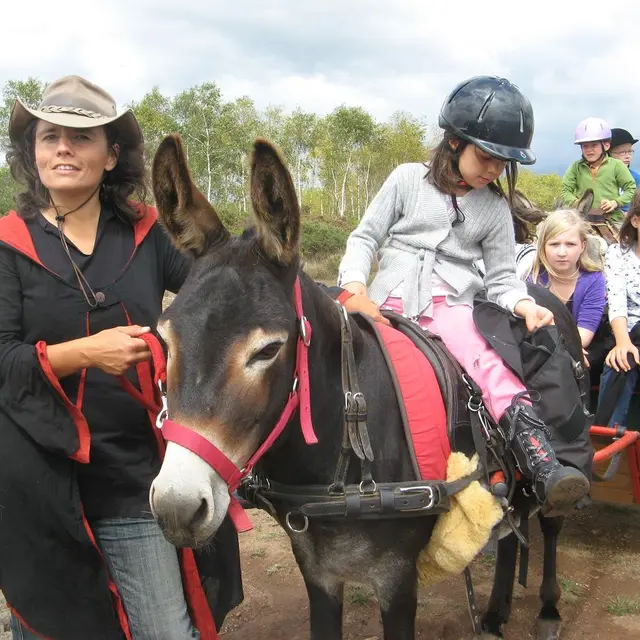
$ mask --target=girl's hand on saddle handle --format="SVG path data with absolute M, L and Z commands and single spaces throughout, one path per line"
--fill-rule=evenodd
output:
M 360 282 L 354 281 L 342 285 L 342 288 L 354 294 L 342 304 L 348 312 L 353 313 L 359 312 L 369 316 L 377 322 L 388 325 L 392 324 L 380 313 L 379 307 L 368 296 L 366 285 Z
M 86 354 L 92 366 L 100 369 L 111 375 L 122 375 L 132 366 L 140 362 L 150 359 L 151 353 L 146 343 L 138 337 L 150 331 L 150 327 L 141 327 L 137 325 L 122 326 L 102 331 L 85 339 L 86 343 Z
M 526 323 L 527 329 L 531 332 L 541 327 L 554 324 L 554 317 L 552 312 L 546 308 L 536 304 L 530 300 L 525 299 L 517 303 L 514 309 L 515 315 L 522 317 Z
M 368 294 L 366 285 L 358 281 L 353 281 L 341 285 L 342 288 L 354 294 L 354 295 L 367 296 L 368 298 Z
M 617 209 L 618 203 L 614 200 L 610 200 L 602 199 L 600 207 L 604 213 L 610 213 Z
M 632 354 L 637 365 L 640 365 L 640 354 L 637 347 L 629 340 L 628 340 L 620 344 L 616 343 L 616 345 L 608 354 L 604 363 L 618 372 L 623 371 L 625 372 L 630 370 L 631 368 L 628 361 L 628 355 Z
M 391 325 L 390 321 L 382 315 L 378 306 L 366 295 L 359 295 L 355 294 L 346 300 L 343 305 L 347 311 L 347 312 L 352 313 L 360 312 L 369 316 L 377 322 L 387 325 Z

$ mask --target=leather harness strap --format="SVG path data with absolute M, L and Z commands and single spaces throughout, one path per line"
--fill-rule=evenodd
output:
M 255 466 L 282 433 L 298 410 L 303 435 L 307 444 L 317 443 L 311 417 L 308 353 L 312 332 L 310 324 L 304 315 L 300 282 L 298 277 L 294 283 L 293 302 L 299 325 L 293 386 L 279 420 L 264 442 L 245 464 L 240 468 L 207 438 L 169 418 L 166 395 L 167 374 L 164 353 L 158 339 L 150 333 L 143 336 L 151 350 L 155 372 L 154 379 L 160 391 L 161 406 L 152 406 L 159 412 L 157 422 L 165 439 L 185 447 L 207 462 L 228 485 L 230 496 L 229 514 L 239 532 L 246 531 L 253 527 L 234 493 L 238 488 L 240 494 L 257 506 L 275 512 L 273 503 L 285 505 L 288 510 L 286 521 L 292 531 L 306 530 L 310 518 L 353 518 L 376 519 L 437 514 L 449 510 L 450 497 L 484 475 L 483 464 L 471 474 L 454 482 L 420 480 L 394 483 L 376 483 L 370 470 L 374 457 L 367 427 L 367 405 L 359 386 L 351 323 L 352 319 L 340 305 L 341 339 L 341 376 L 344 399 L 344 423 L 342 440 L 333 483 L 329 487 L 292 486 L 271 482 L 252 473 Z M 353 455 L 361 462 L 361 479 L 359 484 L 346 484 L 349 465 Z M 297 516 L 303 519 L 303 529 L 294 529 L 290 519 Z M 123 385 L 135 398 L 139 395 L 133 386 L 123 381 Z

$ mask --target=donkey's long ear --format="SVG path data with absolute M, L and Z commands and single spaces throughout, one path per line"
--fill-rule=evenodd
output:
M 520 209 L 532 209 L 535 207 L 528 198 L 519 190 L 515 189 L 513 193 L 512 198 L 513 205 L 517 206 Z
M 229 234 L 218 217 L 213 207 L 196 187 L 191 178 L 181 140 L 179 134 L 173 134 L 166 137 L 161 143 L 154 157 L 152 177 L 153 190 L 160 217 L 172 237 L 174 243 L 180 250 L 191 254 L 195 257 L 199 257 L 219 242 L 224 242 L 229 238 Z
M 585 218 L 589 212 L 593 207 L 594 199 L 594 193 L 592 189 L 587 189 L 584 194 L 579 201 L 576 206 L 577 211 L 581 217 Z
M 290 265 L 298 255 L 300 228 L 300 212 L 293 182 L 289 172 L 276 148 L 266 140 L 259 138 L 255 140 L 251 163 L 251 195 L 260 245 L 267 258 L 285 266 Z

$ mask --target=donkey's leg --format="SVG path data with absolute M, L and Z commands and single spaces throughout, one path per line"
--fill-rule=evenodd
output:
M 344 583 L 337 580 L 330 583 L 325 582 L 321 585 L 304 575 L 310 606 L 310 640 L 342 640 L 342 620 Z
M 518 543 L 516 536 L 512 533 L 499 541 L 495 569 L 493 586 L 488 606 L 482 621 L 482 626 L 484 633 L 483 637 L 490 638 L 502 638 L 502 625 L 507 623 L 510 615 L 515 577 Z
M 538 640 L 556 640 L 559 636 L 561 617 L 557 607 L 561 595 L 561 591 L 557 581 L 557 545 L 558 537 L 563 525 L 563 517 L 546 518 L 539 514 L 539 520 L 544 539 L 543 581 L 540 590 L 542 605 L 538 618 Z
M 417 608 L 417 571 L 414 559 L 396 557 L 395 562 L 383 563 L 387 566 L 378 565 L 376 574 L 373 578 L 377 597 L 380 604 L 384 636 L 384 640 L 415 640 L 415 620 Z

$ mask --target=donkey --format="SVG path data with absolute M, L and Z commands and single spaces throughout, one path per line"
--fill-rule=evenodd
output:
M 255 225 L 240 236 L 230 237 L 214 210 L 192 182 L 179 136 L 168 136 L 161 144 L 154 159 L 153 185 L 159 213 L 176 246 L 195 259 L 184 285 L 159 322 L 158 329 L 168 347 L 168 410 L 173 422 L 182 424 L 214 446 L 238 469 L 244 468 L 271 431 L 291 395 L 300 334 L 293 293 L 299 281 L 304 314 L 314 329 L 308 347 L 311 408 L 318 443 L 307 447 L 296 416 L 260 461 L 263 475 L 284 485 L 331 486 L 342 446 L 344 407 L 341 348 L 344 326 L 341 311 L 325 292 L 299 269 L 300 212 L 292 178 L 276 149 L 265 140 L 255 140 L 251 163 L 251 194 Z M 286 509 L 276 503 L 273 513 L 288 534 L 309 595 L 311 640 L 341 640 L 342 632 L 343 585 L 347 581 L 372 583 L 379 601 L 385 640 L 413 640 L 417 602 L 417 557 L 430 539 L 437 515 L 391 519 L 325 521 L 311 518 L 302 526 L 291 526 Z M 231 505 L 228 482 L 195 452 L 169 441 L 163 465 L 149 492 L 152 511 L 167 539 L 177 546 L 202 546 L 211 540 Z M 391 377 L 376 340 L 349 316 L 357 377 L 368 406 L 367 424 L 372 453 L 371 474 L 380 482 L 410 482 L 415 478 Z M 360 481 L 359 469 L 352 464 L 346 477 L 349 485 Z
M 326 293 L 299 269 L 300 212 L 291 176 L 274 147 L 262 140 L 256 141 L 251 162 L 251 194 L 256 226 L 237 237 L 230 237 L 213 208 L 193 185 L 178 137 L 169 137 L 161 144 L 154 159 L 153 184 L 159 213 L 176 245 L 196 259 L 186 282 L 159 322 L 158 329 L 167 344 L 168 404 L 170 416 L 215 444 L 241 469 L 271 430 L 290 394 L 299 332 L 292 295 L 296 277 L 300 278 L 304 311 L 313 331 L 309 347 L 310 398 L 318 444 L 306 446 L 299 430 L 290 425 L 262 460 L 263 475 L 287 485 L 331 485 L 342 442 L 344 397 L 341 385 L 341 311 Z M 309 595 L 311 640 L 339 640 L 342 636 L 343 584 L 348 580 L 373 584 L 380 604 L 385 640 L 413 640 L 417 604 L 417 556 L 430 539 L 436 516 L 390 520 L 325 522 L 312 519 L 304 533 L 293 533 L 285 523 L 286 513 L 276 506 L 276 516 L 288 534 Z M 228 510 L 230 498 L 227 484 L 207 463 L 189 451 L 169 441 L 162 468 L 149 493 L 152 511 L 168 540 L 178 546 L 200 546 L 213 537 Z M 350 319 L 360 389 L 368 401 L 368 429 L 375 460 L 371 470 L 374 478 L 384 481 L 415 480 L 391 378 L 377 344 Z M 358 482 L 358 469 L 351 465 L 348 482 Z

